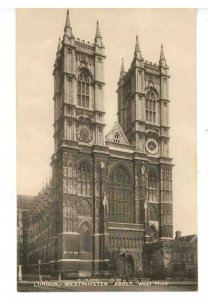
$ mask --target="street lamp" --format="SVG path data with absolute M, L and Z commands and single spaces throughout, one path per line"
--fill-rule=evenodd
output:
M 139 282 L 143 281 L 141 279 L 142 270 L 142 267 L 140 265 L 139 270 Z
M 151 260 L 150 262 L 151 268 L 150 272 L 151 270 L 151 276 L 150 281 L 154 280 L 153 279 L 153 261 Z
M 22 267 L 20 264 L 18 267 L 18 281 L 20 281 L 21 283 L 22 279 Z
M 61 270 L 62 270 L 60 266 L 59 271 L 58 281 L 61 281 Z
M 40 273 L 40 270 L 41 260 L 38 260 L 39 270 L 39 281 L 42 281 L 42 277 Z

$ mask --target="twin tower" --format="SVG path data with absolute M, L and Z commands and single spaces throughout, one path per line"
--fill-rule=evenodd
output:
M 54 151 L 51 164 L 53 173 L 52 180 L 53 191 L 51 212 L 53 217 L 51 248 L 51 260 L 55 263 L 54 268 L 62 272 L 64 277 L 105 274 L 112 272 L 122 275 L 124 262 L 128 268 L 128 272 L 141 273 L 143 269 L 144 245 L 162 239 L 172 239 L 172 160 L 169 156 L 169 95 L 168 90 L 169 72 L 162 46 L 158 65 L 144 60 L 137 37 L 133 59 L 129 71 L 125 72 L 123 60 L 117 89 L 118 99 L 118 119 L 110 132 L 104 137 L 105 122 L 104 99 L 105 78 L 104 77 L 105 49 L 98 23 L 93 44 L 79 39 L 75 39 L 70 22 L 69 14 L 67 10 L 63 39 L 59 41 L 54 68 Z

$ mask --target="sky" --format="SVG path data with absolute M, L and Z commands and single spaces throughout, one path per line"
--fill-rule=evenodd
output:
M 128 69 L 133 58 L 136 35 L 138 34 L 143 57 L 149 61 L 159 63 L 160 45 L 164 44 L 164 50 L 171 77 L 169 82 L 170 108 L 170 155 L 173 159 L 174 166 L 173 173 L 173 200 L 174 230 L 181 230 L 183 234 L 197 233 L 197 226 L 196 217 L 197 213 L 196 190 L 196 91 L 195 10 L 191 9 L 70 9 L 71 24 L 75 37 L 93 42 L 96 28 L 96 21 L 99 20 L 101 32 L 106 49 L 105 79 L 106 83 L 105 90 L 105 106 L 106 114 L 105 119 L 106 125 L 105 134 L 109 131 L 116 120 L 117 102 L 116 88 L 119 76 L 122 56 L 124 58 L 126 70 Z M 50 158 L 53 153 L 53 80 L 52 73 L 59 36 L 63 36 L 66 13 L 66 9 L 17 9 L 17 32 L 16 36 L 17 42 L 17 190 L 18 194 L 36 195 L 42 187 L 44 182 L 50 175 Z

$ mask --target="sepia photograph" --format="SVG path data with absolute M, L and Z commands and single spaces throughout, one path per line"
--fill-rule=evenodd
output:
M 18 292 L 118 291 L 198 291 L 197 223 L 197 159 L 196 136 L 196 9 L 87 8 L 45 9 L 16 9 L 16 70 L 17 144 L 17 264 L 16 268 L 17 288 Z

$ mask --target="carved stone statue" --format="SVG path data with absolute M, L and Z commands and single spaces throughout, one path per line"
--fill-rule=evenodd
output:
M 105 169 L 105 165 L 104 162 L 101 162 L 100 166 L 102 171 L 103 170 Z
M 146 170 L 144 163 L 142 163 L 141 166 L 141 174 L 144 175 Z

